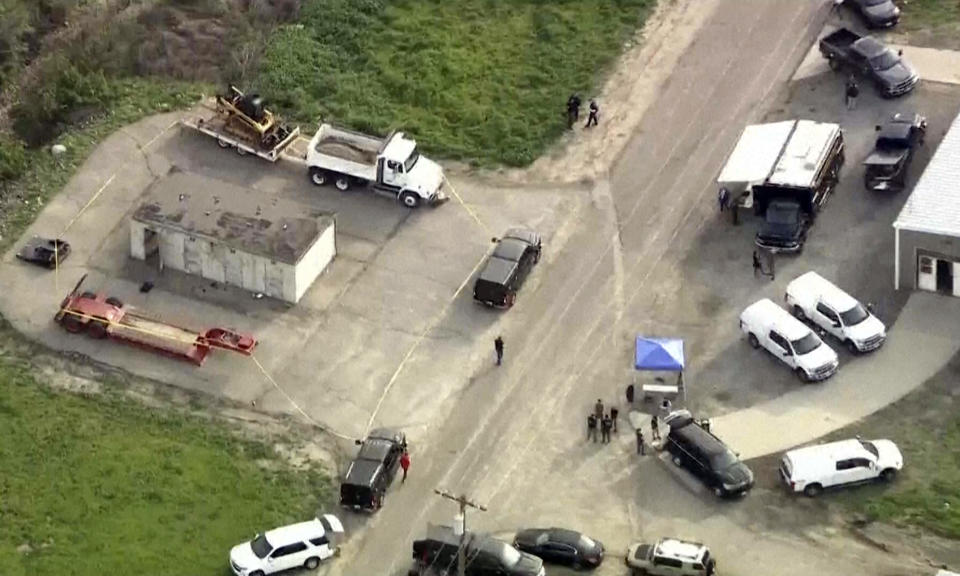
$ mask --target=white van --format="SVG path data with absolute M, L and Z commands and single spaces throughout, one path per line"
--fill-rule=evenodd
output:
M 802 381 L 818 381 L 827 379 L 838 370 L 838 359 L 836 353 L 819 338 L 812 330 L 769 299 L 761 299 L 748 307 L 740 314 L 740 328 L 747 336 L 752 347 L 757 348 L 761 346 L 796 372 Z
M 321 562 L 335 555 L 339 551 L 334 541 L 335 536 L 345 532 L 342 523 L 335 515 L 325 514 L 318 518 L 308 521 L 277 528 L 255 536 L 253 540 L 236 546 L 230 551 L 229 561 L 231 569 L 236 576 L 263 576 L 295 568 L 304 567 L 311 570 L 317 568 Z
M 857 438 L 795 449 L 787 452 L 782 458 L 779 471 L 781 477 L 792 492 L 801 492 L 813 498 L 824 489 L 835 486 L 868 482 L 879 478 L 884 481 L 892 481 L 903 464 L 902 454 L 894 443 L 888 440 L 879 440 L 867 441 Z
M 872 351 L 880 347 L 886 339 L 884 324 L 854 298 L 815 272 L 811 271 L 796 278 L 788 284 L 784 298 L 788 309 L 801 321 L 808 319 L 844 343 L 852 353 Z

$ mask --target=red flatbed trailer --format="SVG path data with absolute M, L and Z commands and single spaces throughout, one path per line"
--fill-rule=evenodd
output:
M 100 293 L 80 292 L 80 287 L 85 279 L 85 275 L 62 302 L 54 319 L 70 333 L 79 333 L 86 331 L 91 338 L 98 339 L 110 338 L 173 357 L 187 360 L 201 366 L 213 348 L 231 351 L 250 356 L 258 342 L 251 336 L 223 328 L 211 328 L 200 332 L 161 321 L 150 317 L 132 307 L 124 305 L 119 299 Z

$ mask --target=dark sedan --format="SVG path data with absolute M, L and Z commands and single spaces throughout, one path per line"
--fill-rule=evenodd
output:
M 894 4 L 893 0 L 847 0 L 847 4 L 851 5 L 854 10 L 858 12 L 868 27 L 873 28 L 892 27 L 898 23 L 900 16 L 900 9 Z
M 48 239 L 39 237 L 35 237 L 30 240 L 20 249 L 16 255 L 18 259 L 52 269 L 56 267 L 65 260 L 70 253 L 70 246 L 67 242 L 57 239 Z
M 537 556 L 546 562 L 570 565 L 575 567 L 594 568 L 600 565 L 603 559 L 604 549 L 602 543 L 578 532 L 559 528 L 550 528 L 546 529 L 526 529 L 517 533 L 513 545 L 520 550 Z

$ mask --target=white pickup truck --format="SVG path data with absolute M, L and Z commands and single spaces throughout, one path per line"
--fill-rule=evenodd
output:
M 444 183 L 444 175 L 441 167 L 435 162 L 419 154 L 415 141 L 407 137 L 401 132 L 393 132 L 385 138 L 379 138 L 322 124 L 310 141 L 306 156 L 310 181 L 319 187 L 332 181 L 338 190 L 345 191 L 355 184 L 370 185 L 374 191 L 396 198 L 406 207 L 415 208 L 424 203 L 434 204 L 447 199 L 442 190 Z
M 796 278 L 788 284 L 784 298 L 787 307 L 801 322 L 808 319 L 844 343 L 852 353 L 873 351 L 883 344 L 886 336 L 884 324 L 859 302 L 842 290 L 815 272 L 811 271 Z

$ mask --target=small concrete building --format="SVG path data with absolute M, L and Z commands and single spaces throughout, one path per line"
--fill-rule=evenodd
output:
M 893 225 L 895 230 L 895 289 L 918 289 L 960 296 L 960 116 L 958 114 Z
M 316 212 L 303 205 L 193 174 L 174 172 L 152 185 L 130 222 L 131 257 L 142 260 L 157 257 L 159 269 L 170 268 L 294 303 L 298 301 L 336 255 L 335 220 L 328 214 Z

